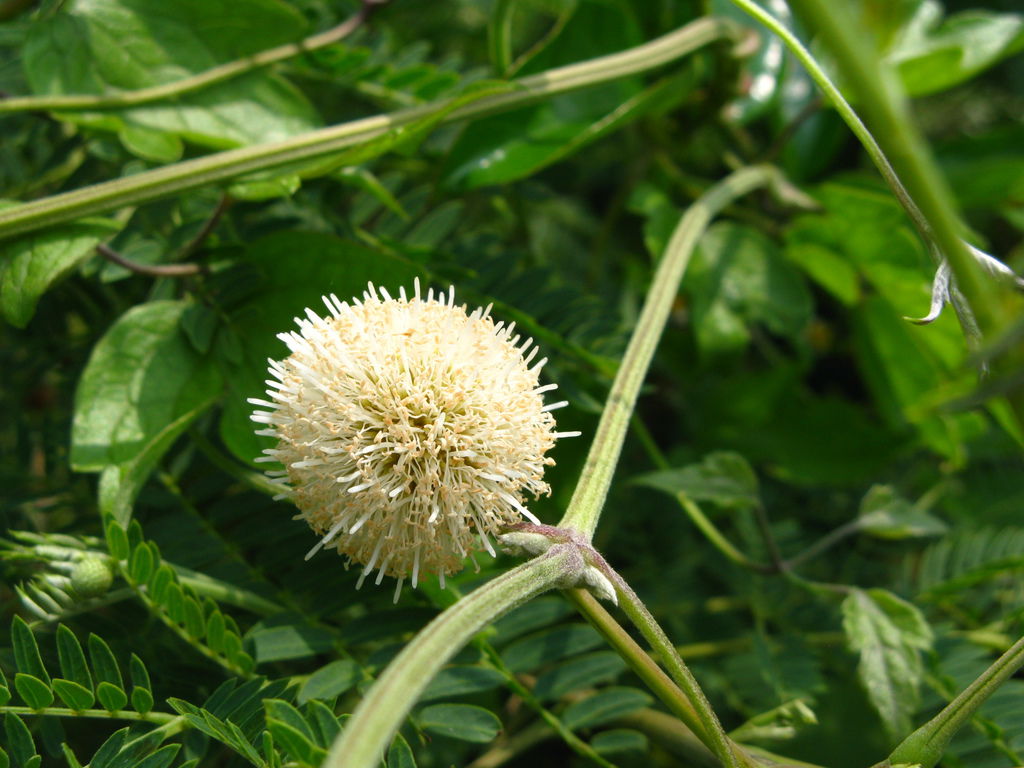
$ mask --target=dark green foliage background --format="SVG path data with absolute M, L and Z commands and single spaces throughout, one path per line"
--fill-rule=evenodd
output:
M 800 698 L 818 721 L 769 714 L 751 743 L 832 768 L 870 765 L 974 678 L 1022 632 L 1024 538 L 1021 451 L 989 411 L 947 406 L 977 383 L 953 312 L 924 327 L 905 322 L 928 311 L 933 265 L 907 219 L 836 115 L 817 100 L 810 80 L 778 42 L 763 33 L 756 53 L 737 61 L 718 43 L 665 68 L 469 122 L 410 132 L 339 157 L 334 164 L 285 169 L 0 243 L 0 517 L 7 533 L 0 563 L 0 664 L 16 705 L 45 704 L 49 677 L 65 677 L 57 617 L 95 654 L 75 667 L 80 681 L 142 710 L 184 714 L 190 727 L 166 739 L 123 746 L 152 726 L 66 717 L 7 715 L 0 742 L 13 765 L 59 764 L 62 743 L 91 765 L 314 765 L 376 674 L 432 615 L 513 561 L 482 556 L 444 593 L 432 582 L 392 603 L 388 587 L 354 589 L 356 575 L 330 554 L 302 560 L 314 537 L 252 482 L 250 461 L 259 451 L 244 398 L 262 393 L 266 359 L 286 354 L 276 335 L 327 292 L 348 299 L 372 281 L 394 291 L 418 278 L 520 325 L 551 359 L 545 372 L 570 402 L 558 425 L 584 437 L 559 442 L 549 480 L 555 492 L 531 507 L 546 523 L 557 521 L 569 500 L 612 377 L 657 261 L 682 211 L 709 186 L 740 165 L 772 161 L 819 204 L 815 211 L 787 208 L 764 192 L 742 199 L 708 230 L 688 271 L 649 377 L 595 544 L 642 596 L 694 669 L 727 729 Z M 221 149 L 283 138 L 322 126 L 466 93 L 486 80 L 530 74 L 635 46 L 711 12 L 752 24 L 727 1 L 532 0 L 512 5 L 512 67 L 492 54 L 507 2 L 394 0 L 347 40 L 166 103 L 111 110 L 0 114 L 0 199 L 23 202 Z M 546 596 L 498 622 L 436 679 L 387 756 L 387 766 L 497 765 L 490 750 L 509 745 L 508 766 L 591 765 L 538 719 L 542 707 L 617 766 L 681 765 L 679 756 L 634 716 L 659 705 L 559 596 Z M 1024 18 L 1009 4 L 864 3 L 857 4 L 900 74 L 979 246 L 1024 269 L 1024 59 Z M 162 84 L 335 25 L 357 9 L 352 2 L 248 0 L 242 3 L 46 0 L 0 22 L 0 90 L 9 95 L 92 93 Z M 770 557 L 752 511 L 762 504 L 784 558 L 844 525 L 850 536 L 798 568 L 807 579 L 862 588 L 845 601 L 731 564 L 696 528 L 673 496 L 684 490 L 737 547 L 759 563 Z M 15 590 L 62 572 L 55 556 L 18 532 L 67 535 L 57 543 L 110 554 L 122 562 L 108 599 L 77 596 L 41 621 Z M 984 768 L 1018 765 L 1024 752 L 1024 684 L 1011 680 L 954 742 L 942 765 Z M 180 279 L 135 274 L 96 255 L 100 241 L 141 265 L 196 261 L 205 271 Z M 184 252 L 223 201 L 231 200 L 210 235 Z M 885 669 L 858 670 L 858 655 L 879 652 Z M 883 687 L 867 696 L 862 677 Z

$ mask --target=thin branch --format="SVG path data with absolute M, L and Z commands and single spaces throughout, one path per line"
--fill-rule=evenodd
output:
M 733 22 L 708 16 L 644 44 L 620 52 L 553 69 L 513 81 L 511 87 L 476 94 L 473 101 L 457 97 L 314 130 L 285 140 L 223 151 L 82 188 L 0 210 L 0 239 L 22 234 L 97 213 L 169 197 L 179 193 L 219 183 L 250 173 L 323 157 L 366 142 L 422 120 L 434 118 L 441 125 L 503 112 L 585 87 L 653 70 L 714 42 L 734 35 L 737 28 Z
M 787 562 L 783 558 L 777 542 L 771 530 L 769 521 L 766 510 L 762 504 L 758 502 L 754 508 L 754 514 L 757 525 L 765 544 L 771 564 L 772 570 L 778 573 L 782 573 L 789 569 Z
M 197 91 L 292 57 L 321 48 L 344 39 L 364 23 L 375 6 L 381 4 L 372 0 L 363 0 L 360 10 L 344 22 L 324 32 L 313 35 L 301 41 L 276 47 L 214 67 L 198 74 L 169 83 L 110 95 L 62 95 L 6 98 L 0 102 L 0 113 L 47 110 L 86 110 L 123 108 L 170 98 Z
M 179 252 L 177 256 L 178 260 L 182 261 L 196 251 L 215 230 L 224 214 L 234 201 L 228 194 L 224 192 L 213 212 L 197 233 Z
M 859 530 L 859 522 L 855 520 L 838 527 L 820 538 L 806 549 L 789 559 L 786 563 L 787 569 L 793 569 L 820 555 L 843 540 Z
M 154 277 L 181 277 L 194 275 L 205 271 L 204 266 L 193 263 L 187 263 L 152 265 L 141 264 L 126 258 L 105 244 L 96 245 L 97 252 L 107 260 L 124 268 L 134 273 Z

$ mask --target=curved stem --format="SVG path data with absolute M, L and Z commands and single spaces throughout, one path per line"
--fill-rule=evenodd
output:
M 225 181 L 250 173 L 322 157 L 370 140 L 424 118 L 438 115 L 442 123 L 466 120 L 519 107 L 572 90 L 655 69 L 735 32 L 735 25 L 723 19 L 702 18 L 664 36 L 628 50 L 515 80 L 512 89 L 486 95 L 460 107 L 451 99 L 366 118 L 309 132 L 283 141 L 230 150 L 170 165 L 0 210 L 0 239 L 124 206 L 143 203 Z
M 639 392 L 678 291 L 681 279 L 699 239 L 715 214 L 736 198 L 777 179 L 777 171 L 770 166 L 755 166 L 737 171 L 712 187 L 687 210 L 673 233 L 654 275 L 641 313 L 613 383 L 579 482 L 559 526 L 578 530 L 588 542 L 592 539 L 611 481 Z
M 927 221 L 903 185 L 879 144 L 849 103 L 828 76 L 811 53 L 793 33 L 780 21 L 751 0 L 732 0 L 733 3 L 765 26 L 782 41 L 803 66 L 809 75 L 831 102 L 837 112 L 860 142 L 897 199 L 904 208 L 923 239 L 930 243 L 933 238 Z
M 138 263 L 127 258 L 105 244 L 96 245 L 96 250 L 103 258 L 136 274 L 155 277 L 184 277 L 201 273 L 204 269 L 201 265 L 193 263 L 183 263 L 152 265 Z
M 582 559 L 575 548 L 556 544 L 543 555 L 522 564 L 474 591 L 441 614 L 423 629 L 391 663 L 362 700 L 332 746 L 322 768 L 376 768 L 386 747 L 419 696 L 439 669 L 479 631 L 493 620 L 530 599 L 574 577 L 582 568 Z
M 950 741 L 957 731 L 965 725 L 981 706 L 1001 685 L 1015 674 L 1024 664 L 1024 638 L 1021 638 L 969 686 L 931 720 L 916 730 L 895 748 L 884 765 L 904 763 L 919 764 L 925 768 L 930 768 L 937 764 Z
M 673 680 L 684 693 L 696 714 L 706 738 L 705 744 L 711 749 L 722 764 L 728 768 L 740 768 L 753 764 L 745 752 L 727 736 L 717 716 L 696 680 L 661 627 L 640 599 L 624 579 L 607 566 L 607 574 L 612 578 L 621 608 L 659 656 Z
M 25 111 L 110 109 L 129 107 L 175 97 L 200 90 L 306 52 L 316 50 L 344 39 L 362 24 L 368 16 L 373 3 L 364 2 L 360 10 L 344 22 L 328 30 L 311 36 L 297 43 L 289 43 L 213 67 L 198 74 L 156 86 L 106 95 L 63 95 L 15 97 L 0 100 L 0 114 Z
M 847 6 L 818 0 L 794 0 L 792 6 L 809 28 L 818 34 L 836 60 L 838 66 L 885 152 L 916 205 L 936 244 L 951 266 L 960 289 L 978 318 L 982 331 L 990 334 L 1002 327 L 998 303 L 993 301 L 991 286 L 983 280 L 980 269 L 961 237 L 961 226 L 950 191 L 936 168 L 910 115 L 905 100 L 891 72 L 883 68 L 876 53 Z
M 609 644 L 629 665 L 634 672 L 690 732 L 704 745 L 708 739 L 702 722 L 685 694 L 589 591 L 579 588 L 565 590 L 566 597 Z M 713 755 L 705 746 L 705 752 L 709 757 Z

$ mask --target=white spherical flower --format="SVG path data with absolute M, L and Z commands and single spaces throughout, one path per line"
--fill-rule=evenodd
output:
M 295 318 L 300 330 L 279 335 L 292 352 L 284 361 L 270 361 L 269 400 L 249 400 L 261 408 L 251 418 L 268 426 L 257 433 L 277 438 L 277 445 L 258 460 L 280 462 L 285 471 L 271 472 L 321 539 L 307 557 L 327 545 L 363 568 L 359 583 L 376 569 L 378 585 L 385 575 L 397 578 L 396 599 L 407 576 L 414 586 L 423 573 L 437 573 L 443 586 L 445 575 L 459 571 L 467 555 L 480 548 L 494 555 L 490 537 L 523 517 L 537 522 L 525 505 L 525 497 L 551 493 L 543 479 L 544 467 L 555 462 L 546 455 L 557 438 L 579 433 L 558 433 L 550 411 L 566 403 L 543 404 L 542 394 L 556 385 L 539 385 L 538 378 L 545 361 L 532 362 L 538 349 L 515 333 L 514 324 L 495 323 L 484 308 L 467 314 L 465 306 L 454 305 L 454 292 L 421 297 L 418 280 L 413 297 L 392 298 L 386 290 L 370 285 L 362 300 L 341 303 L 334 295 L 323 298 L 331 316 L 322 318 L 307 308 L 305 318 Z

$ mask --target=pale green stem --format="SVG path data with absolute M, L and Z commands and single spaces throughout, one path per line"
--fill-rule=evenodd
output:
M 698 683 L 657 621 L 629 585 L 618 574 L 614 574 L 613 581 L 620 606 L 658 655 L 673 680 L 683 692 L 694 709 L 707 739 L 705 743 L 726 768 L 741 768 L 754 764 L 742 749 L 729 738 Z M 701 732 L 695 730 L 699 737 Z
M 703 512 L 699 506 L 683 493 L 676 495 L 680 505 L 694 524 L 705 536 L 712 545 L 731 562 L 753 571 L 761 573 L 775 573 L 776 569 L 772 566 L 754 561 L 737 548 L 731 542 Z
M 678 291 L 681 279 L 699 239 L 714 216 L 725 206 L 737 198 L 778 178 L 777 171 L 767 165 L 740 169 L 713 186 L 686 211 L 670 240 L 654 275 L 642 310 L 607 399 L 579 482 L 559 526 L 578 530 L 588 542 L 592 539 L 615 469 L 638 395 Z
M 297 43 L 289 43 L 213 67 L 198 74 L 156 86 L 110 94 L 94 95 L 61 95 L 14 97 L 0 100 L 0 114 L 27 111 L 68 110 L 92 110 L 130 107 L 191 93 L 228 80 L 249 72 L 340 41 L 362 24 L 367 15 L 368 5 L 344 22 L 328 30 L 311 36 Z
M 629 665 L 634 672 L 688 730 L 692 732 L 699 741 L 706 744 L 708 739 L 700 718 L 684 693 L 591 593 L 585 589 L 576 588 L 564 591 L 566 596 L 583 616 L 605 639 L 609 644 Z M 713 754 L 705 747 L 709 756 Z
M 512 43 L 511 39 L 512 19 L 515 4 L 513 0 L 497 0 L 489 27 L 489 43 L 491 63 L 498 77 L 506 77 L 511 67 L 512 61 Z
M 563 740 L 565 744 L 578 754 L 603 768 L 615 768 L 615 766 L 600 755 L 585 741 L 571 731 L 556 714 L 547 708 L 504 664 L 499 653 L 488 643 L 482 643 L 482 647 L 492 665 L 505 677 L 507 687 L 541 717 L 545 730 L 549 729 Z
M 373 139 L 424 118 L 440 114 L 442 123 L 473 119 L 489 114 L 510 110 L 569 91 L 652 70 L 733 33 L 736 27 L 724 19 L 702 18 L 664 36 L 631 49 L 515 80 L 510 89 L 481 96 L 470 103 L 452 108 L 452 99 L 358 120 L 309 132 L 283 141 L 230 150 L 170 165 L 0 210 L 0 239 L 130 205 L 135 205 L 261 171 L 321 157 Z
M 395 658 L 361 701 L 330 750 L 321 768 L 376 768 L 390 741 L 417 699 L 440 668 L 477 633 L 496 618 L 543 592 L 577 578 L 584 564 L 576 548 L 556 545 L 543 555 L 526 562 L 491 581 L 459 601 L 427 625 Z
M 178 715 L 153 711 L 146 713 L 127 710 L 116 710 L 112 712 L 104 709 L 91 709 L 75 710 L 63 707 L 47 707 L 39 709 L 34 709 L 24 706 L 14 706 L 2 705 L 0 709 L 0 713 L 8 713 L 21 716 L 28 715 L 89 718 L 138 721 L 164 725 L 182 719 Z
M 877 52 L 847 4 L 818 0 L 793 0 L 791 5 L 811 30 L 817 33 L 835 59 L 838 68 L 863 111 L 878 143 L 919 209 L 936 245 L 948 261 L 970 308 L 976 313 L 982 331 L 989 335 L 1003 328 L 1000 303 L 993 300 L 994 292 L 961 237 L 962 230 L 952 195 L 928 152 L 925 141 L 916 128 L 892 71 L 883 65 Z
M 881 148 L 852 107 L 802 42 L 780 21 L 751 0 L 730 0 L 736 5 L 761 23 L 782 40 L 789 50 L 801 63 L 809 75 L 832 103 L 837 112 L 860 142 L 897 199 L 904 208 L 922 237 L 928 242 L 933 241 L 929 225 L 903 185 Z
M 916 730 L 897 746 L 883 765 L 904 763 L 919 764 L 924 768 L 931 768 L 939 762 L 945 749 L 956 732 L 968 722 L 978 709 L 1000 686 L 1014 675 L 1024 664 L 1024 638 L 1021 638 L 968 687 L 930 721 Z

